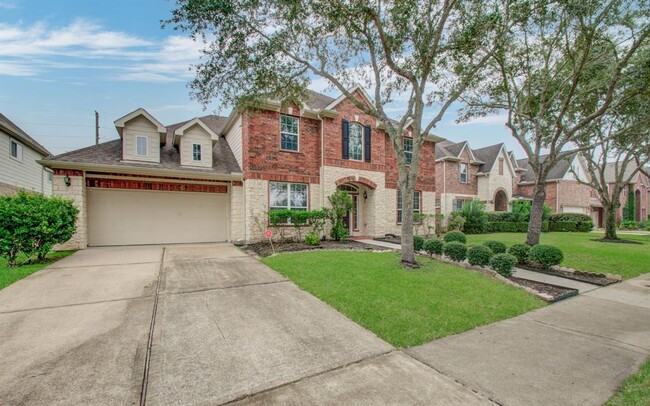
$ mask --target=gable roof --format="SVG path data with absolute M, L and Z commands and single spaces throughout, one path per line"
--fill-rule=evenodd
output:
M 50 156 L 51 154 L 47 149 L 30 136 L 14 123 L 5 116 L 4 114 L 0 113 L 0 129 L 15 138 L 22 143 L 28 146 L 34 150 L 45 156 Z
M 497 144 L 478 149 L 474 149 L 473 151 L 476 157 L 484 163 L 479 167 L 479 172 L 488 173 L 491 171 L 502 149 L 506 146 L 502 143 Z
M 149 121 L 156 127 L 157 131 L 161 137 L 161 142 L 165 142 L 165 137 L 166 131 L 165 126 L 143 108 L 139 108 L 121 117 L 114 121 L 114 124 L 121 138 L 123 136 L 122 132 L 124 127 L 127 122 L 141 116 L 145 117 Z
M 607 164 L 605 168 L 605 179 L 607 183 L 614 183 L 616 176 L 616 164 L 613 162 Z M 631 173 L 636 170 L 637 166 L 634 162 L 627 163 L 626 169 L 623 175 L 623 179 L 629 178 Z M 638 172 L 630 179 L 629 183 L 636 183 L 638 179 L 640 171 L 636 171 Z M 620 166 L 618 170 L 620 174 Z
M 308 90 L 308 98 L 304 103 L 310 108 L 316 110 L 324 109 L 335 101 L 336 99 L 318 92 L 310 90 Z
M 571 154 L 564 159 L 556 163 L 549 171 L 547 177 L 547 181 L 558 180 L 562 180 L 569 170 L 572 162 L 578 151 L 571 151 Z M 517 160 L 517 163 L 520 168 L 526 171 L 522 173 L 521 182 L 535 182 L 536 174 L 530 165 L 528 158 L 527 158 Z M 548 155 L 541 155 L 539 158 L 540 162 L 544 162 L 548 159 Z
M 178 137 L 182 137 L 185 131 L 196 125 L 202 128 L 210 136 L 213 141 L 219 138 L 219 135 L 212 130 L 208 125 L 203 122 L 200 118 L 197 117 L 191 120 L 190 120 L 179 126 L 175 129 L 173 131 L 172 143 L 176 145 Z
M 45 166 L 50 167 L 72 166 L 76 165 L 80 167 L 107 166 L 114 166 L 123 170 L 157 170 L 176 171 L 190 174 L 205 175 L 222 175 L 241 174 L 241 170 L 226 140 L 222 137 L 217 137 L 212 150 L 213 158 L 213 166 L 208 168 L 181 166 L 179 150 L 172 144 L 175 131 L 182 126 L 195 120 L 200 120 L 202 124 L 208 127 L 213 133 L 218 134 L 225 122 L 225 117 L 211 115 L 178 123 L 165 127 L 165 135 L 168 141 L 160 150 L 160 163 L 123 161 L 122 139 L 113 140 L 44 159 L 40 162 Z

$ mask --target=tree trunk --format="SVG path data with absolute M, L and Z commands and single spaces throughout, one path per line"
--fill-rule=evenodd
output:
M 399 188 L 400 187 L 402 198 L 402 214 L 401 237 L 401 261 L 405 266 L 410 267 L 417 266 L 413 243 L 413 194 L 414 187 L 407 182 L 400 182 Z
M 539 182 L 535 186 L 535 192 L 533 197 L 526 244 L 531 246 L 539 244 L 540 236 L 542 228 L 542 219 L 546 195 L 545 184 L 544 182 Z
M 611 205 L 604 206 L 605 216 L 605 234 L 604 239 L 611 240 L 616 240 L 618 239 L 616 231 L 616 222 L 615 215 L 618 208 L 613 204 L 609 204 Z

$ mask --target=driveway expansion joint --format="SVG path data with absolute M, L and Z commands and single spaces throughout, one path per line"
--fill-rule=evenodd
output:
M 153 295 L 146 295 L 113 299 L 97 301 L 65 304 L 53 306 L 47 306 L 30 308 L 13 310 L 7 311 L 0 311 L 0 315 L 34 311 L 73 307 L 106 303 L 125 301 L 138 300 L 147 299 L 155 296 Z
M 160 293 L 160 296 L 166 296 L 187 294 L 205 292 L 209 291 L 222 290 L 228 290 L 232 289 L 245 288 L 257 286 L 269 285 L 273 284 L 288 283 L 292 281 L 288 280 L 271 281 L 267 282 L 262 282 L 246 284 L 233 286 L 215 287 L 206 288 L 175 292 L 166 292 Z
M 144 262 L 123 263 L 107 264 L 99 264 L 95 265 L 91 264 L 89 265 L 67 266 L 50 266 L 45 269 L 49 270 L 60 270 L 67 269 L 90 268 L 88 267 L 97 268 L 108 267 L 123 266 L 136 265 L 157 264 L 162 262 L 160 261 L 148 261 Z

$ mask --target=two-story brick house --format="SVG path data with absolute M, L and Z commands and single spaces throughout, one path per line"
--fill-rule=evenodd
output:
M 234 110 L 228 117 L 206 116 L 165 127 L 142 108 L 115 121 L 120 139 L 46 159 L 42 163 L 55 171 L 54 194 L 72 197 L 81 210 L 78 233 L 68 245 L 80 248 L 90 245 L 101 245 L 260 240 L 268 225 L 267 211 L 286 207 L 295 210 L 317 209 L 327 205 L 327 197 L 338 189 L 345 190 L 352 195 L 355 207 L 349 214 L 347 223 L 352 236 L 379 236 L 400 232 L 401 201 L 397 188 L 397 162 L 387 135 L 376 119 L 365 114 L 343 96 L 336 99 L 310 91 L 310 98 L 303 105 L 283 107 L 271 101 L 258 110 Z M 433 212 L 435 201 L 435 137 L 431 136 L 423 145 L 414 205 L 415 210 Z M 352 93 L 363 103 L 371 103 L 367 94 L 358 86 Z M 403 141 L 408 149 L 411 142 L 407 132 Z
M 488 211 L 509 211 L 518 170 L 510 152 L 506 150 L 505 145 L 501 143 L 478 149 L 472 149 L 467 141 L 456 143 L 447 140 L 436 143 L 436 190 L 440 197 L 437 212 L 448 215 L 455 211 L 460 211 L 467 201 L 478 200 L 484 203 Z

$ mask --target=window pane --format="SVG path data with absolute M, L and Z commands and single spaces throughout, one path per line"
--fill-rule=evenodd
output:
M 297 135 L 282 133 L 281 136 L 281 149 L 288 150 L 297 151 L 298 149 L 298 139 Z
M 411 164 L 412 158 L 412 154 L 413 142 L 412 138 L 404 138 L 404 145 L 405 159 L 407 164 Z
M 17 143 L 16 143 L 12 141 L 11 144 L 11 156 L 15 158 L 17 158 L 18 154 L 18 147 Z
M 193 160 L 198 161 L 202 160 L 201 159 L 201 145 L 199 144 L 193 144 Z
M 349 155 L 350 159 L 357 160 L 363 160 L 363 128 L 360 124 L 356 123 L 352 123 L 349 127 Z
M 137 152 L 136 150 L 137 155 L 147 155 L 147 139 L 144 137 L 137 137 Z
M 293 116 L 281 115 L 281 149 L 296 151 L 298 151 L 298 118 Z
M 307 185 L 303 184 L 291 184 L 291 209 L 300 209 L 307 210 Z
M 417 191 L 415 192 L 414 193 L 414 202 L 413 207 L 415 212 L 419 213 L 420 211 L 420 193 L 421 192 Z
M 271 181 L 269 194 L 270 206 L 272 208 L 288 208 L 288 183 L 272 182 Z

